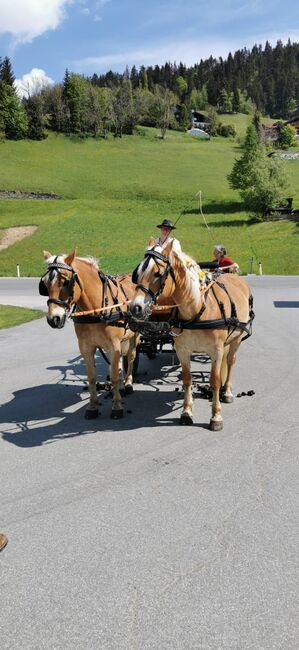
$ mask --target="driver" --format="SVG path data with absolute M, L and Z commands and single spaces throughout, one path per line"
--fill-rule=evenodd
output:
M 173 251 L 181 254 L 181 246 L 179 240 L 173 237 L 172 236 L 172 230 L 176 229 L 172 221 L 168 219 L 164 219 L 161 223 L 157 225 L 157 228 L 160 228 L 160 236 L 157 238 L 155 238 L 156 245 L 161 246 L 162 250 L 171 242 L 173 242 Z

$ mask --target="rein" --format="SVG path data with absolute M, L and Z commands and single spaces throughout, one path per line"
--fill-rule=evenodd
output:
M 62 307 L 65 311 L 67 315 L 73 319 L 77 318 L 77 323 L 100 323 L 109 324 L 121 327 L 124 327 L 123 321 L 124 315 L 120 308 L 128 304 L 129 300 L 121 281 L 112 276 L 106 275 L 100 270 L 98 274 L 103 286 L 102 299 L 102 306 L 92 310 L 77 311 L 72 313 L 76 308 L 74 301 L 74 287 L 76 282 L 82 291 L 82 289 L 78 275 L 73 267 L 63 262 L 58 262 L 56 257 L 53 262 L 49 265 L 47 271 L 41 278 L 39 284 L 39 294 L 49 296 L 49 291 L 43 279 L 49 274 L 50 283 L 54 277 L 54 271 L 59 270 L 66 270 L 71 272 L 72 276 L 70 280 L 66 280 L 66 285 L 70 291 L 67 301 L 54 298 L 48 298 L 47 305 L 54 304 Z M 126 300 L 122 302 L 118 302 L 119 291 L 121 291 Z M 110 315 L 106 316 L 101 316 L 96 314 L 110 310 Z M 108 292 L 113 303 L 109 305 L 109 298 Z M 113 291 L 112 285 L 116 286 L 116 292 Z M 117 313 L 111 313 L 116 307 Z M 117 324 L 120 319 L 122 319 L 122 323 Z
M 195 317 L 189 320 L 175 319 L 170 319 L 167 324 L 170 328 L 191 330 L 228 328 L 228 338 L 238 327 L 247 334 L 242 338 L 242 342 L 252 334 L 252 322 L 254 318 L 252 295 L 249 299 L 249 318 L 248 322 L 243 322 L 238 319 L 236 306 L 226 288 L 224 283 L 219 280 L 219 277 L 211 280 L 207 286 L 200 289 L 203 299 L 202 305 L 198 313 Z M 162 292 L 169 273 L 175 282 L 174 272 L 170 262 L 169 258 L 151 248 L 145 255 L 146 259 L 142 266 L 142 270 L 146 269 L 151 258 L 155 261 L 160 260 L 166 263 L 166 268 L 163 275 L 160 274 L 161 280 L 160 287 L 156 293 L 138 282 L 137 288 L 150 295 L 155 305 L 152 310 L 152 313 L 156 311 L 168 311 L 174 308 L 178 308 L 182 303 L 175 305 L 160 306 L 156 304 L 157 299 Z M 201 320 L 202 315 L 206 309 L 206 298 L 211 288 L 213 296 L 218 305 L 222 318 L 218 319 Z M 226 294 L 230 300 L 231 312 L 230 316 L 226 315 L 224 304 L 217 296 L 214 289 L 215 285 L 219 286 Z M 139 321 L 134 319 L 134 328 Z M 141 327 L 145 327 L 145 321 Z M 150 325 L 148 320 L 146 324 Z
M 129 304 L 130 301 L 126 301 L 124 302 L 106 306 L 103 307 L 90 310 L 78 311 L 72 314 L 72 318 L 76 318 L 80 316 L 83 316 L 93 314 L 97 315 L 96 314 L 107 310 L 124 306 Z

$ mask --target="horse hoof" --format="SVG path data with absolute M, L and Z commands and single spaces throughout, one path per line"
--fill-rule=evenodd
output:
M 222 430 L 223 426 L 223 422 L 221 421 L 216 421 L 212 419 L 210 421 L 210 430 L 214 431 L 218 431 Z
M 193 423 L 193 419 L 191 415 L 187 413 L 183 413 L 180 418 L 180 424 L 183 425 L 192 425 Z
M 120 419 L 122 418 L 124 413 L 123 409 L 112 409 L 111 416 L 109 416 L 113 419 Z
M 234 400 L 233 396 L 227 395 L 228 396 L 223 395 L 221 399 L 222 402 L 225 403 L 232 403 Z
M 84 417 L 86 418 L 84 419 L 95 419 L 97 418 L 99 414 L 99 410 L 96 408 L 94 409 L 86 409 Z
M 125 386 L 125 394 L 128 395 L 132 394 L 133 392 L 133 385 L 131 384 L 129 384 Z

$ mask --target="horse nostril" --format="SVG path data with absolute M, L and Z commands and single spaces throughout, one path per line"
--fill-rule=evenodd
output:
M 142 307 L 140 305 L 136 304 L 135 305 L 131 305 L 131 311 L 132 315 L 136 317 L 136 318 L 140 317 L 140 316 L 142 312 Z

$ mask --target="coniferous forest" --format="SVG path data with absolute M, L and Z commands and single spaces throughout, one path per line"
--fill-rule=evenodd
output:
M 57 132 L 84 136 L 105 137 L 109 131 L 120 138 L 124 133 L 132 134 L 137 124 L 160 127 L 163 138 L 168 127 L 185 130 L 191 126 L 191 110 L 206 111 L 210 116 L 211 135 L 217 135 L 214 116 L 220 113 L 250 113 L 256 111 L 275 119 L 288 119 L 299 112 L 299 43 L 288 42 L 285 46 L 279 40 L 274 48 L 267 41 L 265 46 L 256 45 L 251 49 L 244 48 L 228 55 L 226 59 L 212 57 L 190 66 L 167 62 L 163 65 L 127 69 L 121 74 L 110 71 L 102 75 L 95 73 L 88 77 L 66 70 L 62 81 L 46 88 L 24 88 L 22 101 L 17 95 L 14 84 L 15 78 L 9 57 L 0 58 L 0 137 L 10 139 L 20 139 L 25 137 L 38 140 L 46 137 L 46 130 L 51 129 Z

